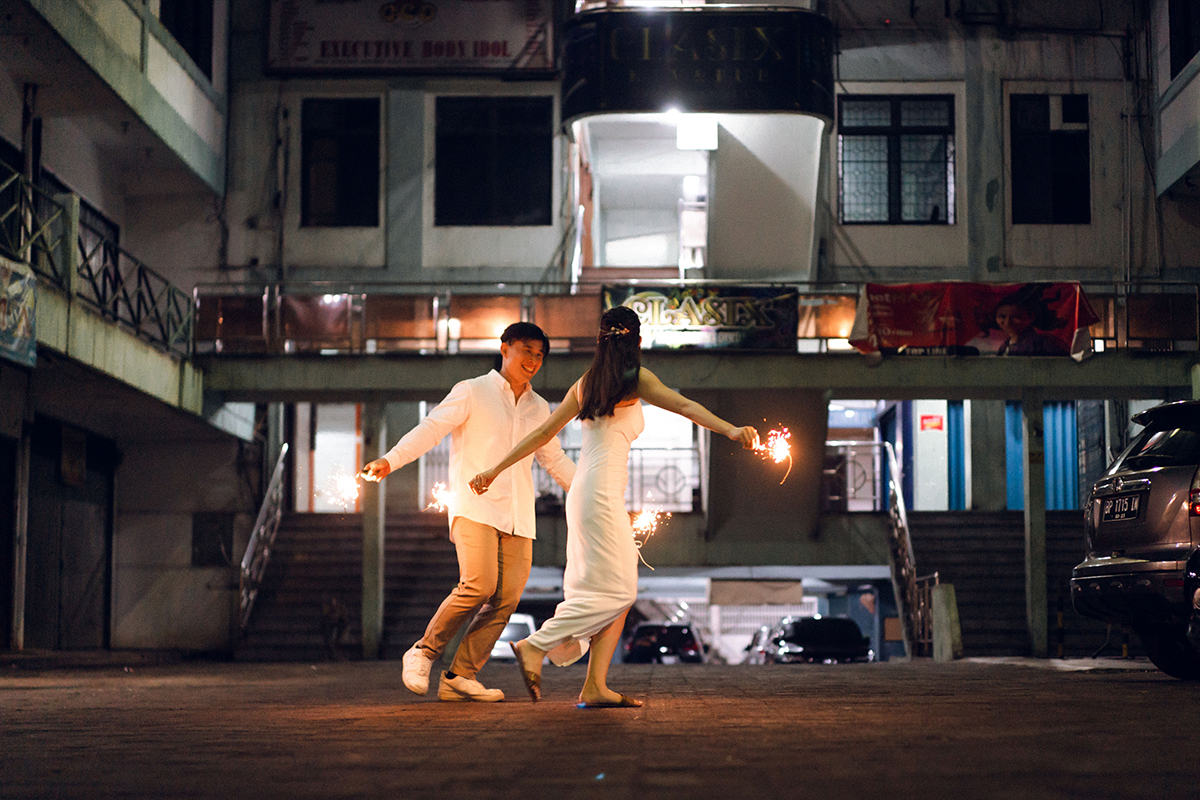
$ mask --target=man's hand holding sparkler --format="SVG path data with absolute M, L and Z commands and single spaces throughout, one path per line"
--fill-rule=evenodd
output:
M 389 461 L 383 457 L 370 462 L 363 467 L 359 474 L 362 479 L 374 482 L 379 482 L 391 472 L 391 466 Z
M 473 492 L 478 495 L 486 493 L 490 485 L 495 479 L 497 475 L 495 470 L 488 470 L 478 474 L 471 479 L 470 486 Z

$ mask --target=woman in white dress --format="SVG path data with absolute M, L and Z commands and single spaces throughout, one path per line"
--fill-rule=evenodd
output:
M 540 698 L 541 665 L 545 655 L 561 667 L 573 662 L 591 647 L 587 676 L 579 698 L 579 707 L 636 707 L 642 704 L 607 688 L 607 671 L 621 635 L 627 612 L 636 599 L 638 552 L 624 498 L 627 484 L 627 465 L 630 445 L 643 429 L 642 400 L 671 411 L 753 449 L 759 442 L 756 428 L 734 426 L 662 384 L 650 371 L 640 366 L 640 323 L 635 311 L 619 306 L 603 314 L 594 361 L 588 371 L 573 385 L 555 412 L 493 468 L 472 478 L 471 489 L 482 494 L 499 473 L 529 455 L 556 435 L 569 420 L 577 416 L 582 420 L 582 447 L 575 477 L 566 502 L 568 537 L 563 602 L 535 634 L 512 645 L 527 688 L 535 702 Z

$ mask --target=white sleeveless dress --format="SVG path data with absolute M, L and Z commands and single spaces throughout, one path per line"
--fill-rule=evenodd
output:
M 564 601 L 558 605 L 553 616 L 527 640 L 539 649 L 548 651 L 552 662 L 562 667 L 575 661 L 587 651 L 589 639 L 631 607 L 637 596 L 638 552 L 625 502 L 628 479 L 628 461 L 631 444 L 645 427 L 640 401 L 631 405 L 615 408 L 612 416 L 582 421 L 582 444 L 578 465 L 566 502 L 568 529 L 566 566 L 564 576 Z

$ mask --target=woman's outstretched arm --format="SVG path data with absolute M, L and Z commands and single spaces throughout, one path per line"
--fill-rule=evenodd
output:
M 681 415 L 701 426 L 741 443 L 745 449 L 754 449 L 759 443 L 758 431 L 752 426 L 738 427 L 718 417 L 701 404 L 687 398 L 666 386 L 650 370 L 641 367 L 637 391 L 640 398 L 656 406 Z
M 477 494 L 484 493 L 497 476 L 506 469 L 534 452 L 544 445 L 564 427 L 579 412 L 580 406 L 578 399 L 578 381 L 568 392 L 556 410 L 537 428 L 528 434 L 501 462 L 490 469 L 476 475 L 470 482 L 471 489 Z

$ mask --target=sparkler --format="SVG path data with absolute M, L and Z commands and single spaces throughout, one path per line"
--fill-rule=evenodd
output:
M 325 492 L 326 497 L 331 503 L 341 506 L 345 511 L 357 505 L 360 490 L 358 483 L 359 475 L 340 473 L 329 477 L 329 488 Z
M 785 426 L 778 429 L 774 429 L 769 432 L 765 441 L 761 442 L 755 449 L 764 459 L 769 458 L 776 463 L 781 463 L 786 459 L 788 463 L 788 468 L 780 482 L 781 486 L 789 474 L 792 467 L 792 456 L 789 442 L 791 435 L 789 430 Z
M 455 497 L 454 493 L 446 489 L 445 483 L 440 482 L 436 482 L 431 491 L 432 501 L 427 505 L 425 510 L 435 510 L 441 512 L 447 511 L 449 504 L 454 501 Z
M 647 540 L 655 533 L 660 523 L 670 519 L 671 513 L 648 509 L 637 512 L 631 512 L 631 520 L 639 558 L 649 569 L 654 570 L 652 566 L 647 563 L 640 551 Z

